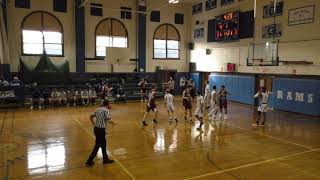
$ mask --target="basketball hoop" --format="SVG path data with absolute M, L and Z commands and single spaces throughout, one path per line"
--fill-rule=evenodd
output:
M 248 48 L 248 52 L 247 65 L 250 66 L 276 66 L 279 64 L 278 57 L 278 40 L 270 40 L 272 41 L 253 42 L 249 44 Z
M 254 66 L 258 66 L 262 64 L 263 60 L 264 59 L 252 59 L 252 65 Z

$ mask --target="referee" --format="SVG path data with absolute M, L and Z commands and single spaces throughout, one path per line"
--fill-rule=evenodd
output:
M 103 164 L 113 163 L 114 161 L 110 159 L 109 158 L 106 151 L 106 140 L 105 136 L 106 134 L 105 129 L 106 131 L 106 125 L 107 121 L 110 123 L 115 123 L 111 121 L 111 115 L 109 109 L 109 101 L 105 99 L 102 103 L 101 107 L 97 109 L 94 113 L 90 115 L 90 120 L 94 126 L 94 133 L 96 137 L 95 145 L 90 156 L 89 157 L 86 163 L 87 166 L 91 166 L 95 165 L 93 160 L 97 154 L 97 153 L 100 147 L 102 150 L 103 160 Z

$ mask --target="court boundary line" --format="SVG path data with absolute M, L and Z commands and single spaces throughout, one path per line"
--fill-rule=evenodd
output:
M 283 139 L 279 138 L 269 135 L 264 134 L 262 133 L 256 132 L 252 130 L 240 127 L 241 126 L 237 126 L 226 122 L 223 122 L 226 124 L 239 129 L 247 131 L 251 133 L 266 137 L 277 140 L 285 142 L 289 144 L 290 144 L 301 147 L 311 150 L 312 150 L 316 149 L 302 144 L 300 144 L 293 142 Z
M 134 180 L 136 180 L 136 179 L 130 171 L 128 171 L 126 167 L 118 160 L 110 153 L 109 152 L 109 156 L 114 159 L 114 160 L 121 168 L 121 169 L 125 171 L 127 175 L 129 175 L 130 178 Z M 83 124 L 73 115 L 71 115 L 73 120 L 81 126 L 92 139 L 96 139 L 95 138 Z
M 318 151 L 320 150 L 320 148 L 316 148 L 318 149 L 307 150 L 302 152 L 297 153 L 293 153 L 293 154 L 269 159 L 257 162 L 235 167 L 222 170 L 210 173 L 205 174 L 192 177 L 188 178 L 184 178 L 183 180 L 190 180 L 197 179 L 205 177 L 212 175 L 219 174 L 231 171 L 240 169 L 254 166 L 268 163 L 284 159 L 297 156 L 308 153 Z

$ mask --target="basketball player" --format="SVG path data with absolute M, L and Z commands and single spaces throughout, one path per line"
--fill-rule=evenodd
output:
M 203 123 L 204 125 L 203 120 L 204 104 L 204 99 L 202 95 L 201 95 L 199 91 L 197 91 L 196 94 L 196 104 L 195 117 L 198 118 L 196 119 L 200 121 L 200 124 L 198 128 L 197 129 L 197 130 L 201 130 L 202 128 Z
M 139 82 L 138 86 L 140 86 L 141 98 L 141 102 L 146 101 L 147 101 L 147 81 L 144 79 L 143 79 Z
M 192 88 L 191 84 L 190 86 L 189 84 L 186 89 L 183 92 L 182 99 L 183 97 L 183 105 L 185 109 L 184 118 L 186 121 L 187 119 L 187 114 L 189 111 L 189 119 L 191 123 L 192 121 L 192 111 L 191 113 L 192 107 L 191 96 L 191 92 L 190 92 Z
M 59 93 L 59 104 L 67 104 L 67 94 L 66 93 L 62 88 Z
M 172 94 L 171 94 L 169 89 L 167 89 L 165 93 L 164 100 L 165 100 L 165 104 L 169 117 L 170 122 L 172 120 L 171 113 L 173 117 L 173 118 L 177 123 L 178 121 L 178 120 L 175 115 L 174 111 L 175 109 L 173 104 L 174 98 Z
M 149 99 L 147 105 L 146 111 L 143 118 L 142 126 L 147 126 L 146 119 L 150 111 L 153 111 L 154 112 L 154 116 L 153 123 L 156 124 L 159 122 L 156 120 L 157 116 L 157 107 L 155 101 L 155 93 L 156 93 L 155 89 L 153 89 L 149 96 Z
M 170 94 L 174 95 L 172 94 L 174 94 L 175 82 L 171 76 L 170 78 L 167 84 L 168 84 L 168 88 L 170 89 Z
M 59 91 L 58 93 L 57 89 L 53 89 L 53 90 L 50 95 L 49 102 L 51 105 L 55 104 L 56 103 L 60 104 L 59 99 Z
M 73 96 L 74 100 L 74 106 L 76 106 L 77 105 L 80 100 L 81 102 L 81 95 L 79 91 L 77 89 L 74 93 L 74 98 Z
M 69 105 L 71 104 L 75 105 L 74 96 L 74 91 L 72 90 L 70 91 L 69 89 L 66 93 L 67 102 L 67 106 L 71 106 Z
M 263 120 L 261 126 L 264 126 L 265 124 L 266 118 L 266 114 L 268 110 L 268 103 L 269 95 L 270 95 L 273 93 L 265 90 L 267 89 L 264 87 L 263 87 L 255 94 L 254 98 L 258 98 L 259 102 L 259 105 L 257 110 L 258 112 L 257 120 L 256 123 L 253 124 L 253 126 L 258 126 L 260 119 L 262 113 L 263 115 Z
M 94 88 L 91 88 L 89 91 L 89 103 L 92 104 L 96 104 L 96 101 L 97 97 L 96 92 Z
M 40 90 L 35 86 L 34 88 L 33 86 L 33 88 L 30 101 L 31 101 L 31 104 L 30 109 L 33 109 L 34 107 L 34 103 L 38 103 L 39 110 L 40 109 L 41 109 L 44 102 L 44 99 L 42 94 Z
M 210 86 L 209 81 L 205 81 L 205 91 L 204 98 L 207 110 L 208 109 L 210 108 L 210 99 L 211 101 L 210 95 L 211 97 L 210 90 Z
M 210 107 L 209 116 L 209 120 L 211 120 L 215 119 L 219 109 L 218 106 L 218 100 L 217 95 L 216 86 L 213 86 L 213 91 L 211 93 L 211 98 L 210 103 L 211 103 Z
M 227 112 L 227 96 L 231 94 L 226 90 L 224 85 L 222 85 L 220 90 L 218 94 L 219 106 L 220 111 L 219 118 L 220 120 L 222 117 L 223 109 L 225 110 L 224 119 L 226 120 L 228 119 Z
M 87 89 L 83 89 L 85 90 L 81 91 L 81 94 L 82 104 L 88 104 L 89 102 L 89 93 Z
M 110 123 L 115 124 L 111 119 L 111 114 L 109 108 L 109 101 L 107 100 L 103 100 L 101 107 L 97 109 L 94 113 L 90 115 L 90 120 L 91 122 L 94 126 L 94 133 L 96 138 L 95 145 L 86 163 L 87 166 L 93 166 L 94 164 L 94 159 L 97 154 L 98 151 L 101 147 L 103 158 L 103 164 L 107 164 L 115 162 L 109 158 L 107 154 L 106 147 L 106 137 L 105 139 L 106 131 L 106 122 Z

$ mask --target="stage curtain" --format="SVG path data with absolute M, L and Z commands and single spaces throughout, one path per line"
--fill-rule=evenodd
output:
M 3 64 L 8 64 L 10 59 L 9 55 L 9 51 L 8 42 L 7 34 L 4 21 L 3 10 L 2 6 L 0 6 L 0 63 Z

